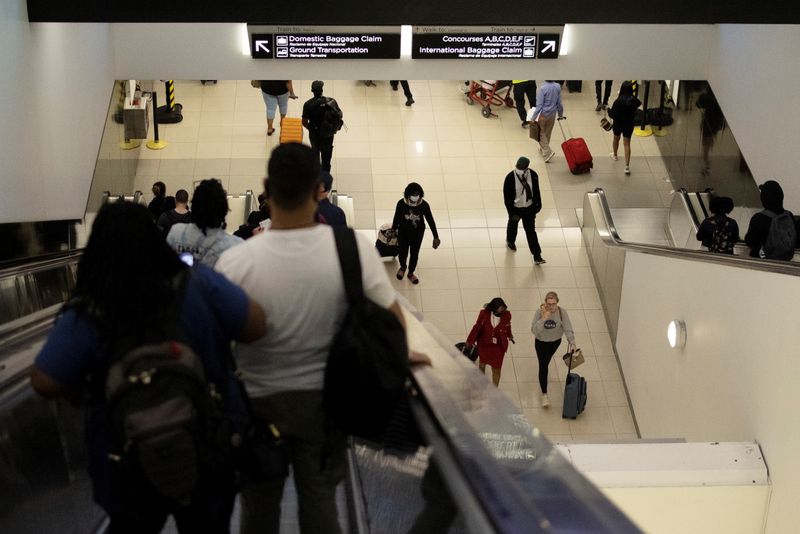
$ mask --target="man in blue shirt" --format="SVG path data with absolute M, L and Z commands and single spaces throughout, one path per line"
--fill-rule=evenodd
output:
M 164 330 L 171 309 L 179 310 L 179 323 L 187 344 L 203 363 L 206 381 L 218 392 L 229 430 L 229 443 L 234 443 L 235 434 L 244 431 L 247 415 L 241 387 L 233 371 L 230 344 L 232 340 L 253 341 L 263 336 L 267 328 L 263 309 L 223 276 L 204 266 L 188 269 L 168 247 L 145 207 L 132 203 L 120 202 L 104 206 L 95 219 L 90 238 L 80 263 L 73 298 L 65 305 L 35 363 L 31 376 L 32 388 L 47 398 L 77 398 L 86 400 L 86 437 L 95 501 L 110 515 L 110 533 L 155 534 L 160 533 L 169 515 L 174 516 L 179 532 L 228 534 L 236 490 L 233 468 L 204 471 L 188 502 L 174 500 L 158 493 L 142 473 L 127 462 L 112 461 L 110 454 L 115 449 L 105 388 L 106 377 L 113 358 L 120 358 L 126 347 L 152 341 Z M 187 276 L 184 284 L 175 282 Z
M 533 120 L 538 121 L 540 128 L 540 151 L 546 163 L 554 156 L 554 152 L 550 147 L 551 134 L 557 117 L 562 119 L 564 112 L 561 97 L 561 84 L 553 80 L 546 80 L 539 89 L 536 96 L 537 108 Z

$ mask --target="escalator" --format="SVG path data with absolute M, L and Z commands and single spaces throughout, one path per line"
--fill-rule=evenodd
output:
M 427 445 L 412 453 L 375 449 L 362 443 L 350 447 L 348 473 L 340 494 L 343 523 L 347 531 L 365 533 L 423 532 L 518 533 L 559 532 L 634 533 L 640 530 L 562 456 L 536 428 L 423 318 L 405 302 L 412 343 L 429 353 L 435 365 L 414 371 L 409 384 L 413 417 Z M 4 533 L 53 532 L 93 533 L 105 531 L 105 514 L 92 502 L 80 408 L 42 399 L 29 388 L 27 375 L 32 362 L 46 337 L 59 306 L 70 293 L 79 253 L 45 265 L 36 264 L 0 272 L 0 284 L 9 303 L 17 296 L 22 302 L 15 317 L 9 316 L 0 329 L 0 530 Z M 283 532 L 297 532 L 293 508 L 285 504 Z M 51 284 L 38 283 L 46 278 Z

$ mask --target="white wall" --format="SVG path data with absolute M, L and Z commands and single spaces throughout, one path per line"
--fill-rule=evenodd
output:
M 643 438 L 683 437 L 690 441 L 758 441 L 762 447 L 773 485 L 766 532 L 772 534 L 795 532 L 800 518 L 800 463 L 796 459 L 800 447 L 800 420 L 796 408 L 800 403 L 800 389 L 796 386 L 800 375 L 800 330 L 797 325 L 797 304 L 800 300 L 800 278 L 627 252 L 617 348 L 634 410 Z M 675 318 L 686 321 L 688 335 L 686 347 L 680 351 L 669 348 L 666 339 L 667 324 Z
M 569 54 L 556 60 L 510 60 L 504 61 L 424 60 L 298 61 L 254 60 L 242 54 L 242 24 L 112 24 L 115 57 L 116 77 L 120 79 L 256 79 L 283 77 L 297 79 L 385 79 L 389 78 L 426 79 L 508 79 L 512 78 L 551 79 L 664 79 L 706 79 L 708 53 L 716 31 L 712 25 L 569 25 Z
M 107 24 L 28 24 L 25 0 L 0 0 L 0 181 L 3 193 L 0 197 L 0 223 L 82 217 L 97 156 L 113 83 L 110 43 Z
M 800 122 L 800 25 L 719 25 L 709 61 L 709 80 L 734 135 L 756 180 L 760 183 L 769 179 L 775 179 L 781 183 L 785 193 L 787 208 L 800 214 L 800 180 L 796 151 Z

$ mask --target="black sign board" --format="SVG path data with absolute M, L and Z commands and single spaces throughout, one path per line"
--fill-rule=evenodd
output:
M 272 34 L 254 34 L 251 35 L 251 56 L 254 58 L 264 58 L 269 59 L 273 58 Z
M 267 34 L 253 33 L 251 37 L 251 54 L 253 58 L 286 59 L 396 59 L 400 57 L 400 33 L 361 33 L 357 34 L 343 33 L 279 33 Z
M 536 34 L 442 33 L 413 34 L 412 57 L 416 59 L 532 59 L 536 57 L 536 46 L 537 38 Z
M 546 59 L 553 58 L 557 58 L 559 54 L 560 36 L 559 34 L 548 34 L 542 33 L 538 35 L 539 38 L 537 52 L 537 57 Z

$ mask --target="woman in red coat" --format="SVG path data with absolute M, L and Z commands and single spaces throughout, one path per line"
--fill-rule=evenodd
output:
M 511 328 L 511 313 L 507 311 L 507 306 L 503 299 L 498 297 L 484 305 L 484 309 L 480 311 L 478 318 L 469 335 L 466 342 L 469 346 L 477 344 L 479 359 L 479 369 L 485 373 L 485 366 L 489 365 L 492 369 L 492 381 L 496 387 L 499 383 L 503 359 L 508 347 L 509 341 L 514 342 L 513 334 Z

